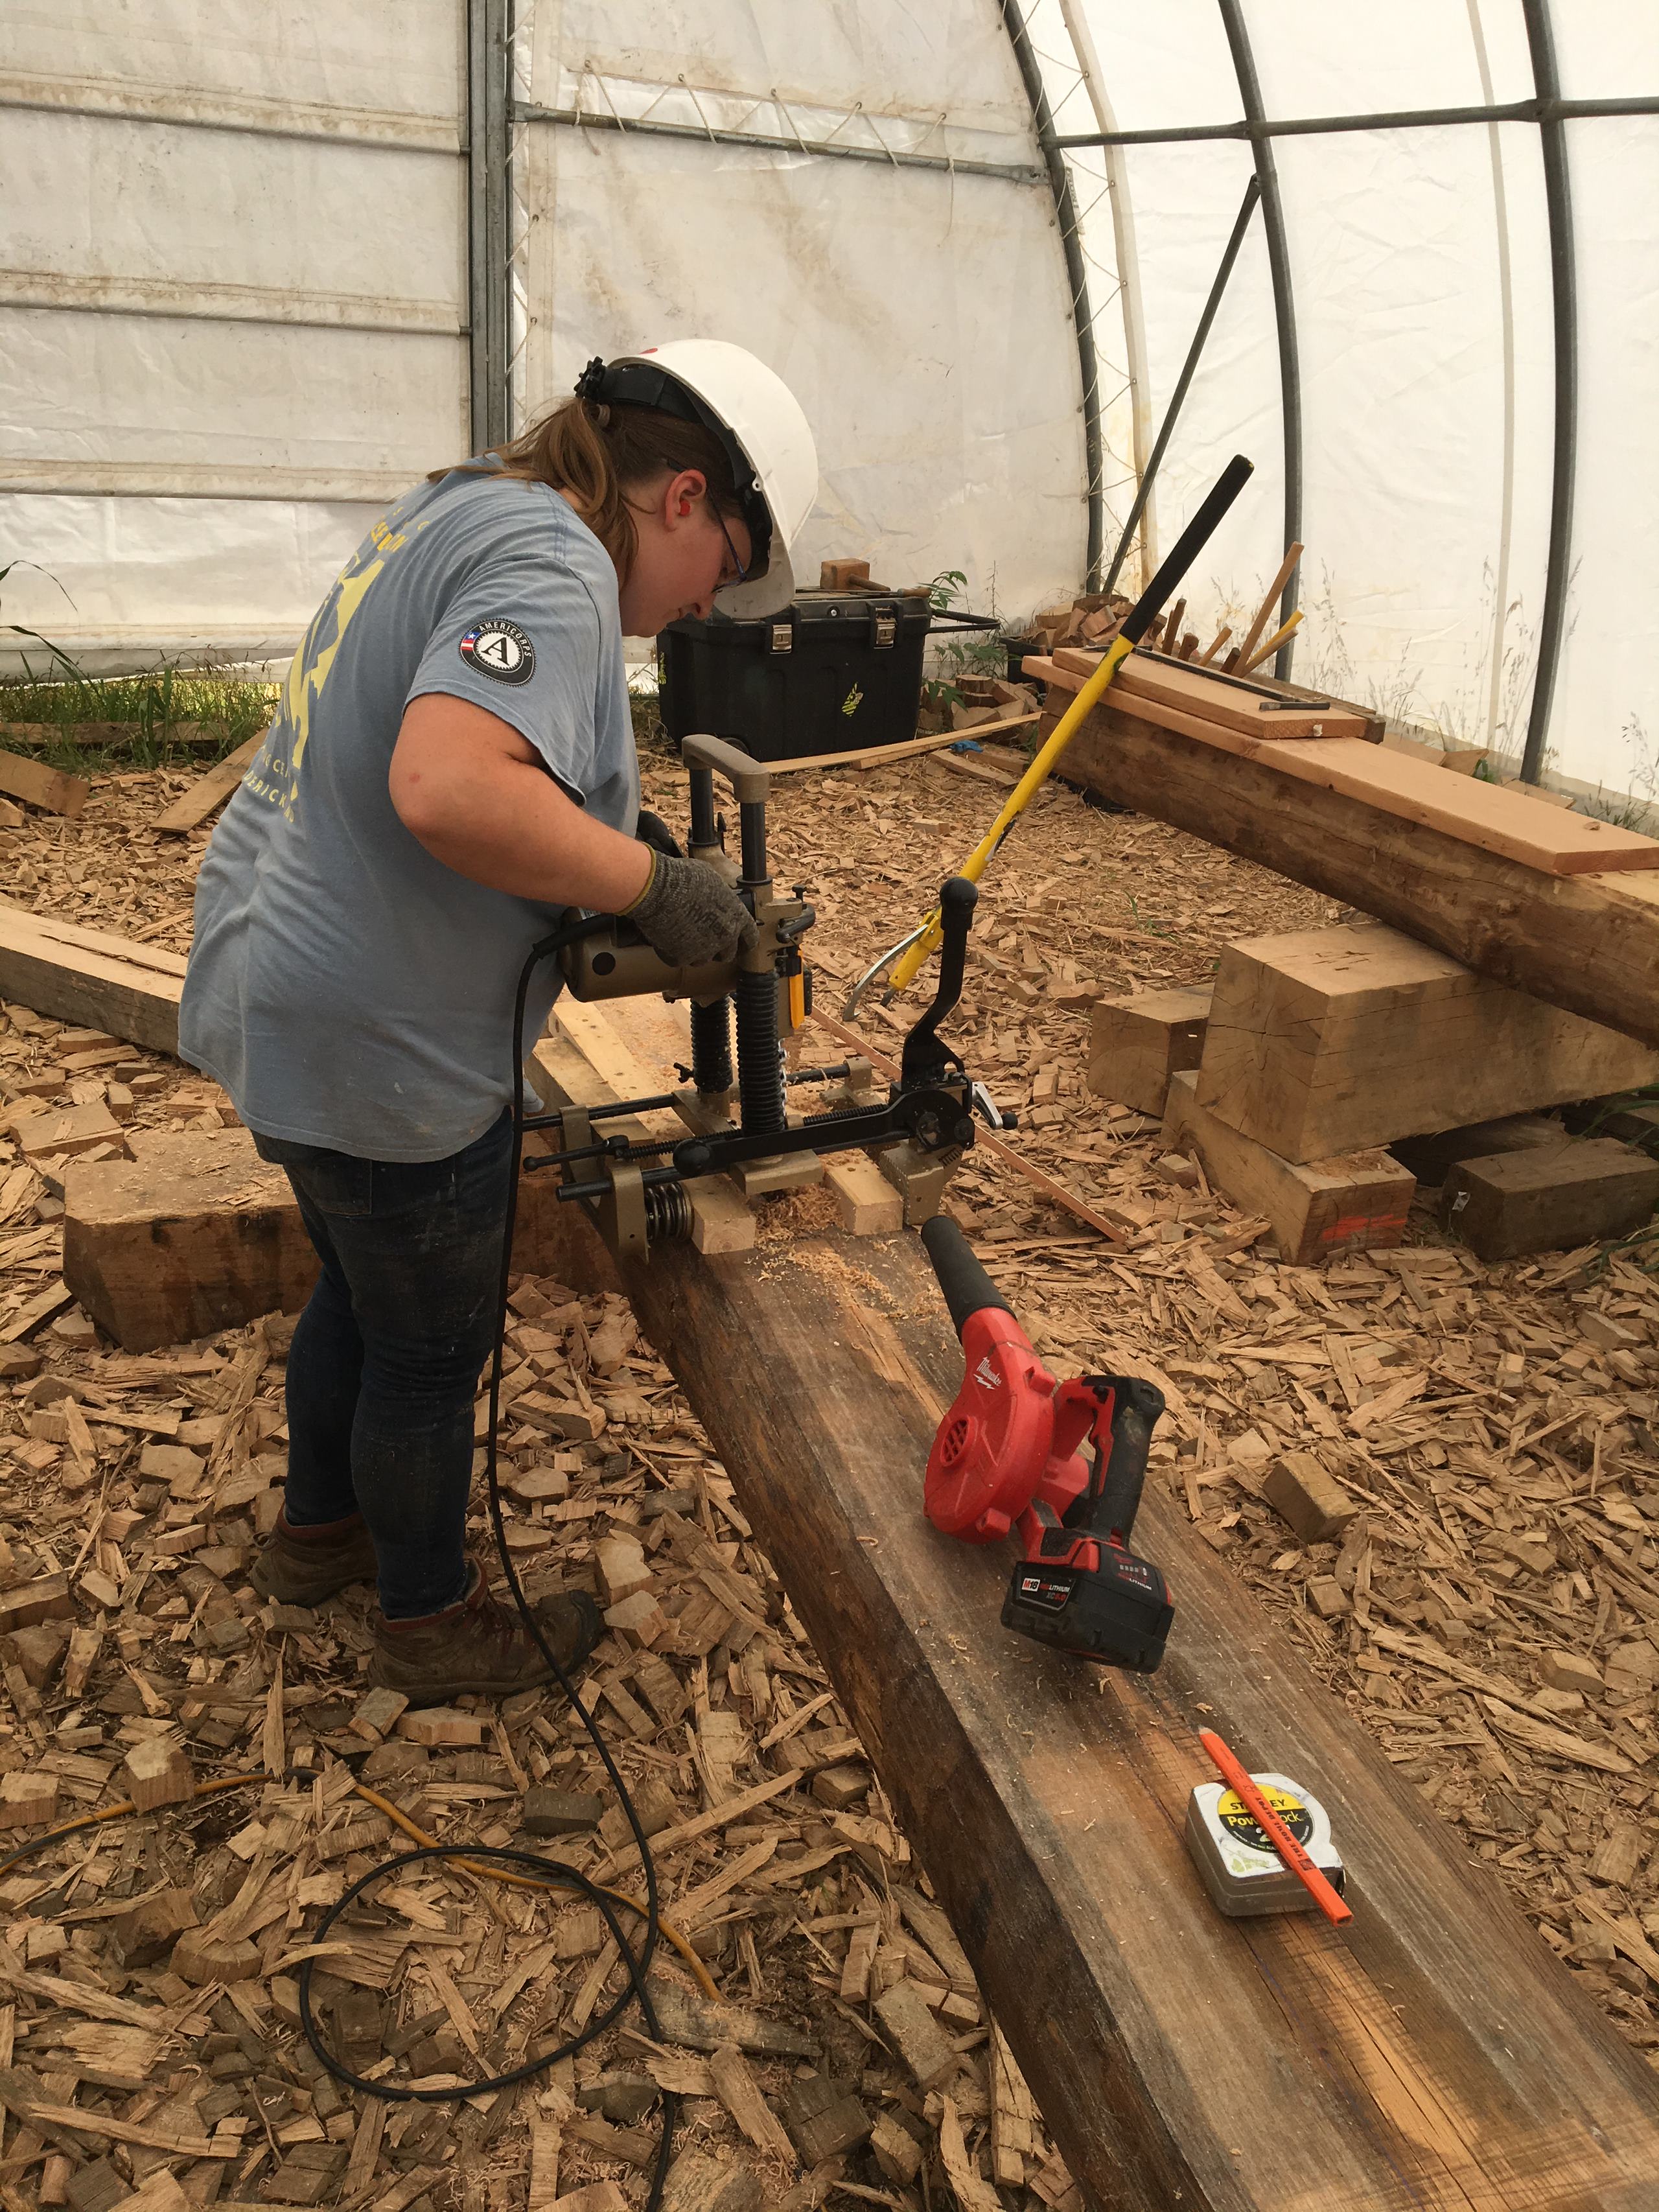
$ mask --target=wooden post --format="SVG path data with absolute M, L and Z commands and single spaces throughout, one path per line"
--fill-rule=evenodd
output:
M 622 1270 L 641 1324 L 679 1376 L 826 1666 L 1073 2174 L 1101 2207 L 1176 2206 L 1187 2212 L 1347 2212 L 1457 2202 L 1475 2174 L 1484 2212 L 1640 2204 L 1659 2188 L 1659 2124 L 1650 2070 L 1504 1897 L 1191 1528 L 1155 1472 L 1135 1536 L 1170 1578 L 1177 1614 L 1165 1666 L 1152 1678 L 1098 1674 L 1014 1638 L 999 1623 L 1010 1554 L 940 1537 L 921 1513 L 921 1474 L 938 1419 L 959 1385 L 963 1358 L 915 1238 L 844 1243 L 830 1235 L 798 1239 L 791 1264 L 666 1245 Z M 1212 1909 L 1181 1838 L 1188 1792 L 1210 1771 L 1194 1731 L 1213 1724 L 1250 1765 L 1294 1772 L 1334 1812 L 1355 1917 L 1340 1933 L 1297 1914 L 1229 1923 Z M 835 1259 L 856 1249 L 857 1280 Z

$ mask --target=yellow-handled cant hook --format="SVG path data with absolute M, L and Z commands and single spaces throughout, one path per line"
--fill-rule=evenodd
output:
M 1119 666 L 1146 635 L 1253 472 L 1253 464 L 1243 455 L 1233 457 L 1138 601 L 1125 617 L 1120 631 L 1005 803 L 988 834 L 956 872 L 975 883 L 1017 820 L 1047 781 L 1081 725 L 1109 684 Z M 842 1017 L 850 1019 L 865 992 L 887 969 L 889 999 L 906 988 L 941 941 L 940 913 L 936 907 L 918 927 L 879 957 L 857 981 Z

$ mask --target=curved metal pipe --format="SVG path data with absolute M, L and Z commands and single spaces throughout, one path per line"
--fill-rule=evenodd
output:
M 1571 561 L 1577 453 L 1577 368 L 1576 265 L 1565 124 L 1547 106 L 1559 99 L 1559 82 L 1547 0 L 1521 0 L 1534 80 L 1541 109 L 1540 125 L 1552 273 L 1553 325 L 1554 408 L 1551 520 L 1535 676 L 1521 772 L 1523 781 L 1537 783 L 1541 776 L 1564 631 Z
M 1152 401 L 1139 267 L 1127 165 L 1120 149 L 1108 142 L 1101 148 L 1109 193 L 1118 289 L 1117 302 L 1121 319 L 1130 398 L 1132 453 L 1136 477 L 1144 486 L 1152 439 Z M 1109 134 L 1116 126 L 1087 15 L 1087 0 L 1060 0 L 1060 8 L 1099 131 Z M 1141 523 L 1140 566 L 1137 590 L 1144 589 L 1158 562 L 1156 489 L 1145 498 Z
M 1112 590 L 1135 529 L 1152 494 L 1157 475 L 1222 300 L 1247 228 L 1261 194 L 1260 179 L 1251 176 L 1215 277 L 1169 404 L 1152 452 L 1141 475 L 1141 482 L 1101 589 L 1109 594 Z
M 1491 124 L 1510 121 L 1532 122 L 1641 116 L 1659 113 L 1659 94 L 1597 100 L 1533 99 L 1504 103 L 1486 103 L 1431 109 L 1386 111 L 1313 118 L 1258 118 L 1235 122 L 1120 131 L 1104 126 L 1095 133 L 1061 135 L 1054 142 L 1061 150 L 1209 142 Z
M 1271 140 L 1263 134 L 1253 138 L 1255 172 L 1261 185 L 1264 226 L 1273 298 L 1280 374 L 1284 464 L 1284 545 L 1293 546 L 1302 538 L 1303 440 L 1299 359 L 1284 216 Z M 1257 133 L 1265 119 L 1252 51 L 1239 0 L 1218 0 L 1247 124 Z M 1280 600 L 1279 620 L 1283 624 L 1296 609 L 1300 563 L 1287 578 Z M 1290 678 L 1294 642 L 1288 639 L 1275 655 L 1274 673 L 1281 682 Z
M 1093 322 L 1074 199 L 1066 156 L 1059 148 L 1041 67 L 1031 45 L 1018 0 L 1000 0 L 1000 9 L 1030 106 L 1036 137 L 1047 168 L 1070 285 L 1081 378 L 1087 487 L 1087 589 L 1098 589 L 1104 541 L 1104 453 Z

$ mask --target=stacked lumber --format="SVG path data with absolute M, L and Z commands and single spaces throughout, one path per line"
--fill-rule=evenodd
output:
M 1091 1087 L 1137 1108 L 1163 1088 L 1165 1142 L 1195 1157 L 1241 1208 L 1267 1215 L 1286 1255 L 1301 1261 L 1401 1242 L 1415 1185 L 1412 1170 L 1382 1149 L 1411 1139 L 1519 1119 L 1520 1130 L 1461 1146 L 1459 1179 L 1445 1198 L 1448 1219 L 1489 1258 L 1510 1257 L 1638 1229 L 1659 1200 L 1659 1167 L 1610 1138 L 1576 1144 L 1559 1124 L 1539 1125 L 1535 1109 L 1659 1082 L 1659 1052 L 1514 990 L 1378 924 L 1363 923 L 1237 942 L 1225 949 L 1203 1012 L 1166 994 L 1097 1006 Z
M 1340 744 L 1252 743 L 1212 727 L 1203 735 L 1160 726 L 1107 696 L 1069 747 L 1061 771 L 1085 790 L 1256 861 L 1287 878 L 1346 902 L 1492 976 L 1647 1043 L 1659 1045 L 1659 842 L 1542 806 L 1522 794 L 1449 775 L 1389 749 Z M 1050 694 L 1078 689 L 1082 679 L 1053 673 Z

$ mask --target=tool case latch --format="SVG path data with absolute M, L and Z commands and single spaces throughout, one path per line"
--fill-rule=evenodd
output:
M 889 605 L 872 605 L 869 611 L 871 647 L 877 650 L 890 649 L 896 645 L 898 631 L 898 613 L 896 606 Z
M 792 605 L 768 623 L 768 651 L 773 654 L 793 653 L 795 638 L 795 610 Z

